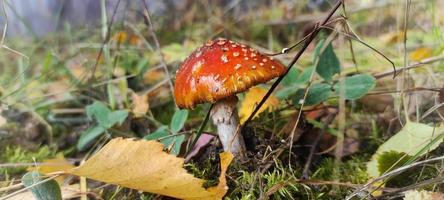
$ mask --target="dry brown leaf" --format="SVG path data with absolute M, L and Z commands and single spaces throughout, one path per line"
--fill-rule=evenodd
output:
M 224 153 L 220 154 L 221 162 L 221 174 L 218 186 L 207 189 L 202 187 L 205 180 L 197 178 L 187 172 L 183 167 L 184 159 L 176 157 L 163 151 L 163 146 L 160 142 L 141 140 L 136 141 L 132 139 L 114 138 L 97 153 L 88 160 L 81 166 L 68 171 L 68 173 L 104 182 L 134 189 L 163 195 L 183 199 L 222 199 L 228 189 L 226 185 L 225 174 L 227 168 L 233 158 L 232 153 Z
M 148 94 L 143 94 L 139 96 L 138 94 L 134 93 L 132 95 L 132 111 L 135 117 L 135 118 L 139 118 L 145 116 L 149 109 L 148 96 Z
M 428 58 L 432 56 L 432 49 L 427 47 L 421 47 L 423 48 L 419 48 L 409 54 L 410 59 L 414 61 L 420 61 L 424 59 Z
M 144 84 L 154 84 L 166 78 L 166 75 L 164 70 L 162 69 L 158 69 L 154 70 L 151 70 L 146 72 L 143 76 Z
M 249 90 L 245 96 L 244 100 L 243 100 L 239 111 L 240 119 L 241 123 L 245 122 L 245 121 L 253 111 L 257 104 L 260 102 L 267 92 L 268 91 L 260 87 L 254 87 L 250 89 Z M 278 105 L 279 105 L 279 101 L 275 96 L 271 95 L 263 105 L 258 111 L 256 115 L 253 117 L 256 117 L 261 113 L 267 109 L 267 108 L 272 109 Z
M 56 158 L 50 159 L 43 161 L 42 165 L 36 167 L 32 167 L 28 168 L 28 171 L 31 171 L 36 170 L 41 173 L 43 174 L 47 174 L 55 172 L 65 171 L 74 168 L 75 166 L 66 160 L 62 154 L 58 154 Z M 62 175 L 54 179 L 60 184 L 63 184 L 65 178 L 66 177 Z

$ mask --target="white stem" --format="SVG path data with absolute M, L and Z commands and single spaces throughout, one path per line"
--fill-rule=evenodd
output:
M 217 127 L 217 131 L 221 142 L 225 151 L 230 152 L 234 155 L 243 156 L 245 149 L 245 144 L 242 136 L 239 129 L 239 119 L 237 111 L 236 106 L 238 99 L 234 96 L 228 98 L 217 101 L 214 105 L 211 111 L 211 117 L 214 123 Z

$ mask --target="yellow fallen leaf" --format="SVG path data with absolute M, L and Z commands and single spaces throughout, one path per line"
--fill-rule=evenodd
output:
M 120 31 L 116 33 L 112 36 L 112 40 L 117 42 L 118 43 L 122 43 L 126 42 L 128 37 L 126 32 L 122 31 Z
M 393 44 L 398 43 L 403 41 L 404 37 L 404 32 L 402 31 L 399 31 L 395 32 L 391 32 L 384 34 L 379 37 L 382 42 L 386 44 Z
M 419 48 L 412 52 L 411 52 L 409 56 L 411 60 L 416 61 L 420 61 L 424 59 L 428 58 L 432 56 L 432 49 L 427 47 L 421 47 L 423 48 Z
M 243 123 L 250 115 L 253 111 L 257 104 L 260 102 L 267 92 L 268 91 L 260 87 L 252 87 L 254 88 L 250 88 L 242 102 L 239 112 L 240 118 L 240 122 Z M 257 114 L 253 117 L 257 117 L 257 116 L 268 108 L 271 109 L 279 104 L 279 101 L 275 96 L 271 95 L 264 104 L 258 111 Z
M 43 162 L 40 166 L 27 168 L 29 172 L 30 171 L 36 170 L 41 173 L 43 174 L 47 174 L 55 172 L 65 171 L 74 168 L 75 166 L 66 160 L 62 154 L 60 154 L 56 156 L 56 158 L 45 160 Z M 65 176 L 61 175 L 55 179 L 60 185 L 64 182 Z
M 83 176 L 92 179 L 129 188 L 163 195 L 181 199 L 222 199 L 228 189 L 226 185 L 225 174 L 227 168 L 233 158 L 232 153 L 224 153 L 220 154 L 221 160 L 221 172 L 220 181 L 217 186 L 206 189 L 202 187 L 205 180 L 197 178 L 187 172 L 183 167 L 184 159 L 176 157 L 163 151 L 163 145 L 155 141 L 137 140 L 130 139 L 116 138 L 112 140 L 82 165 L 66 172 L 79 176 Z
M 134 93 L 132 95 L 132 111 L 135 117 L 135 118 L 139 118 L 145 116 L 149 109 L 148 98 L 148 94 L 143 94 L 139 96 L 138 94 Z

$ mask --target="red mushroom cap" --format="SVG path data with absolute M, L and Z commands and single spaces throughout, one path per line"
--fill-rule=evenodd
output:
M 251 87 L 258 84 L 266 82 L 283 74 L 286 70 L 285 66 L 272 58 L 261 53 L 245 45 L 221 38 L 215 40 L 209 41 L 195 51 L 185 60 L 176 73 L 176 78 L 174 90 L 174 94 L 177 105 L 181 108 L 193 108 L 196 104 L 208 102 L 214 103 L 219 100 L 247 90 Z

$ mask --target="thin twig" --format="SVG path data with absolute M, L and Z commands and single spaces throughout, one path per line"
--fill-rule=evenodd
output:
M 144 19 L 144 23 L 148 26 L 153 39 L 160 57 L 161 64 L 163 67 L 167 76 L 171 94 L 175 106 L 178 108 L 176 103 L 175 102 L 174 94 L 173 91 L 174 89 L 171 76 L 168 69 L 163 53 L 161 51 L 161 47 L 156 35 L 154 31 L 154 28 L 151 19 L 147 4 L 146 4 L 145 0 L 141 0 L 142 3 L 144 7 L 144 14 L 143 16 L 145 20 Z
M 338 112 L 333 112 L 335 113 L 330 113 L 327 117 L 323 125 L 322 129 L 318 135 L 310 148 L 310 152 L 306 162 L 304 166 L 304 168 L 302 172 L 302 179 L 308 179 L 309 177 L 309 170 L 313 156 L 315 152 L 317 146 L 324 133 L 327 131 L 329 125 L 334 119 L 337 113 Z
M 113 12 L 111 19 L 107 28 L 106 35 L 105 39 L 103 41 L 92 70 L 91 75 L 88 81 L 88 85 L 91 85 L 92 87 L 92 83 L 94 79 L 97 68 L 101 57 L 104 51 L 104 49 L 106 45 L 110 40 L 111 36 L 111 31 L 114 21 L 117 10 L 120 4 L 121 0 L 118 0 Z M 90 88 L 90 93 L 92 93 L 92 88 Z
M 440 61 L 444 60 L 444 55 L 440 55 L 442 56 L 437 56 L 424 59 L 415 63 L 409 65 L 403 68 L 403 70 L 398 73 L 403 73 L 405 69 L 406 70 L 409 70 L 415 68 L 421 67 L 424 65 L 429 64 Z M 395 72 L 392 70 L 384 72 L 380 73 L 379 73 L 373 76 L 377 79 L 383 78 L 387 76 L 391 75 Z
M 282 75 L 273 83 L 271 87 L 253 111 L 245 122 L 243 126 L 244 127 L 250 122 L 255 115 L 279 84 L 288 73 L 294 65 L 299 59 L 320 31 L 319 26 L 316 26 L 313 31 L 309 34 L 309 36 L 305 42 L 303 47 L 298 52 L 294 57 L 292 61 L 288 64 L 286 72 Z M 335 12 L 340 6 L 343 2 L 342 0 L 339 0 L 330 11 L 326 17 L 318 24 L 321 26 L 327 24 L 328 20 L 332 17 Z

